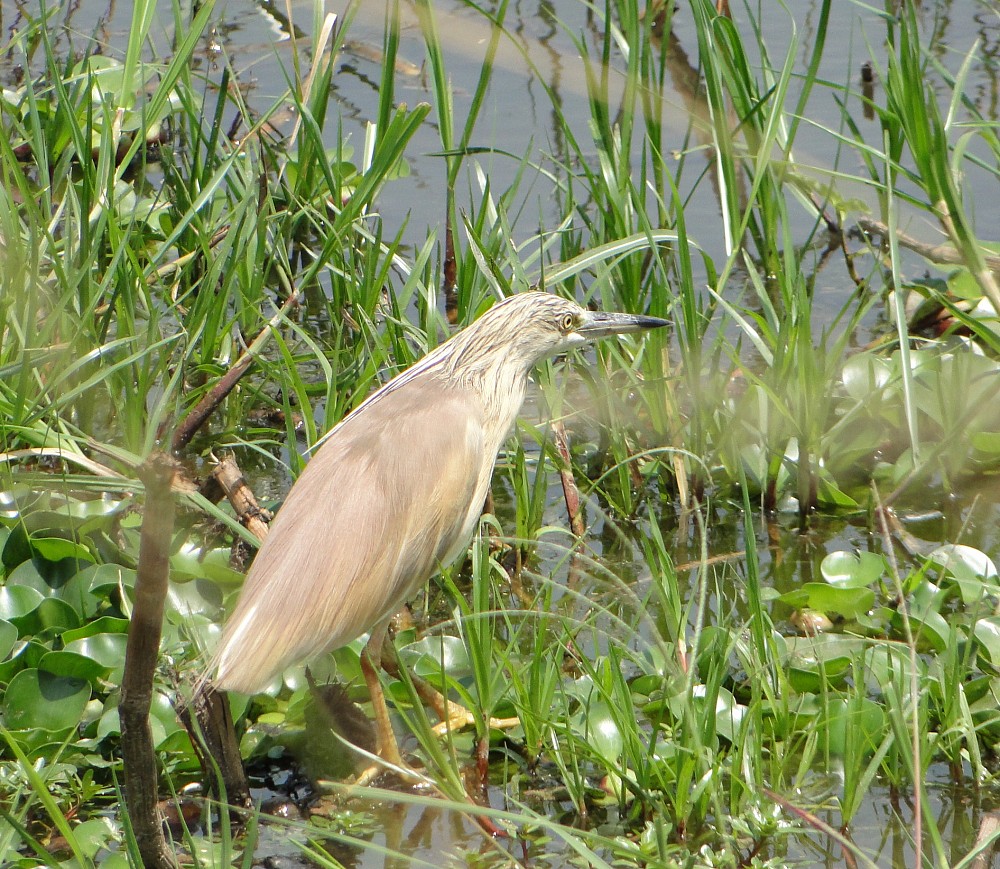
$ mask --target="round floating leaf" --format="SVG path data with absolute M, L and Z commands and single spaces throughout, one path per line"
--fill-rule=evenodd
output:
M 101 564 L 86 568 L 80 572 L 80 576 L 89 578 L 89 591 L 99 598 L 103 599 L 116 592 L 121 588 L 134 588 L 136 571 L 116 564 Z
M 841 490 L 833 478 L 828 473 L 821 471 L 817 482 L 817 502 L 829 508 L 849 510 L 858 509 L 858 502 Z
M 788 656 L 786 663 L 789 679 L 794 689 L 801 693 L 815 693 L 844 684 L 850 672 L 853 658 L 865 650 L 864 642 L 859 638 L 835 635 L 822 634 L 812 637 L 788 637 Z
M 25 586 L 0 585 L 0 619 L 8 621 L 15 625 L 22 635 L 35 632 L 37 622 L 33 617 L 35 611 L 45 598 L 38 590 Z
M 736 742 L 739 736 L 742 722 L 748 708 L 738 703 L 732 693 L 726 689 L 719 687 L 716 699 L 715 725 L 717 734 L 732 744 Z
M 46 598 L 39 604 L 34 614 L 37 618 L 37 633 L 48 631 L 60 633 L 65 630 L 77 628 L 81 622 L 80 617 L 71 605 L 58 598 Z
M 53 589 L 42 576 L 35 562 L 31 559 L 22 562 L 7 574 L 6 584 L 10 586 L 18 586 L 32 588 L 44 596 L 48 596 Z
M 37 557 L 29 561 L 23 562 L 10 573 L 6 584 L 30 587 L 39 591 L 44 597 L 57 597 L 67 602 L 84 618 L 96 613 L 100 600 L 90 593 L 90 581 L 78 568 L 80 564 L 79 560 L 72 559 L 55 562 L 47 562 Z
M 30 488 L 24 484 L 18 484 L 6 490 L 0 491 L 0 520 L 16 520 L 20 514 L 19 501 L 27 495 L 33 494 Z
M 32 647 L 38 645 L 34 641 L 18 640 L 11 649 L 7 658 L 0 662 L 0 683 L 10 681 L 14 674 L 23 669 L 34 664 L 42 655 L 38 655 L 33 661 L 31 653 Z M 42 654 L 48 650 L 43 648 Z
M 44 655 L 39 663 L 38 668 L 53 675 L 85 680 L 93 684 L 99 679 L 103 678 L 108 674 L 108 669 L 98 662 L 87 656 L 64 650 L 50 652 Z
M 56 596 L 70 605 L 84 620 L 93 617 L 99 608 L 101 601 L 98 597 L 90 592 L 90 582 L 89 577 L 84 576 L 81 571 L 73 576 L 56 592 Z
M 870 403 L 875 395 L 889 383 L 893 373 L 891 363 L 882 357 L 871 353 L 859 353 L 849 358 L 842 369 L 842 379 L 847 392 L 855 401 Z
M 82 679 L 61 677 L 33 668 L 20 671 L 12 678 L 4 695 L 5 723 L 10 729 L 25 729 L 36 728 L 47 731 L 56 731 L 74 727 L 78 724 L 91 697 L 90 683 Z
M 11 529 L 0 555 L 0 560 L 8 572 L 18 565 L 32 557 L 32 551 L 28 535 L 20 522 Z
M 0 661 L 6 660 L 12 651 L 18 638 L 18 630 L 13 624 L 5 620 L 0 620 Z
M 73 630 L 65 631 L 62 635 L 63 644 L 68 646 L 75 641 L 85 637 L 89 637 L 104 633 L 111 634 L 127 634 L 130 622 L 126 619 L 108 616 L 104 616 L 88 622 Z
M 169 613 L 184 619 L 200 614 L 214 615 L 220 612 L 222 605 L 222 596 L 219 587 L 212 582 L 197 579 L 183 582 L 169 582 L 167 604 Z
M 994 616 L 977 620 L 974 629 L 974 636 L 982 648 L 991 665 L 995 667 L 1000 666 L 1000 617 Z
M 832 585 L 845 588 L 860 588 L 874 585 L 881 577 L 885 570 L 885 563 L 882 556 L 871 552 L 856 552 L 839 551 L 828 554 L 822 561 L 820 569 L 824 579 Z
M 409 666 L 419 675 L 425 676 L 439 674 L 443 670 L 450 678 L 459 679 L 470 674 L 472 670 L 466 647 L 463 641 L 458 637 L 445 635 L 426 636 L 400 649 L 399 655 L 402 661 Z
M 31 537 L 31 543 L 33 548 L 38 555 L 47 561 L 54 562 L 65 560 L 78 560 L 92 563 L 94 559 L 88 548 L 75 541 L 59 537 Z
M 865 671 L 869 676 L 869 691 L 879 692 L 894 684 L 899 685 L 909 684 L 914 664 L 917 671 L 916 676 L 918 680 L 923 678 L 926 672 L 926 664 L 919 657 L 911 661 L 908 649 L 895 644 L 878 644 L 865 650 Z
M 888 725 L 884 709 L 878 704 L 868 698 L 859 698 L 854 701 L 836 698 L 829 700 L 826 727 L 820 726 L 820 732 L 827 735 L 829 752 L 838 757 L 869 757 L 875 752 L 885 735 Z
M 110 735 L 120 735 L 120 721 L 118 709 L 118 704 L 119 696 L 116 694 L 106 701 L 103 712 L 98 723 L 97 730 L 97 739 L 101 740 Z
M 995 463 L 1000 456 L 1000 432 L 976 432 L 970 436 L 970 441 L 977 454 L 977 458 L 984 462 Z
M 111 821 L 107 818 L 94 818 L 81 823 L 72 830 L 72 834 L 79 850 L 86 858 L 93 859 L 100 850 L 108 847 L 110 843 L 114 841 L 115 836 Z
M 240 585 L 244 576 L 230 567 L 230 548 L 223 547 L 207 550 L 192 544 L 186 544 L 170 557 L 170 566 L 172 578 L 181 582 L 186 579 L 209 579 L 227 586 Z
M 315 685 L 321 687 L 331 681 L 343 680 L 343 676 L 333 659 L 332 655 L 321 655 L 302 664 L 291 667 L 282 674 L 284 683 L 293 691 L 304 690 L 308 688 L 308 681 L 304 675 L 307 668 Z M 213 643 L 217 644 L 221 630 L 216 626 L 215 635 L 212 639 Z M 280 681 L 277 685 L 277 690 L 280 690 Z M 356 678 L 361 679 L 359 667 L 359 674 Z
M 797 609 L 809 608 L 826 614 L 835 613 L 850 619 L 865 615 L 874 604 L 875 595 L 873 590 L 866 588 L 843 588 L 823 583 L 810 582 L 780 596 L 779 600 Z
M 946 619 L 939 613 L 932 610 L 927 610 L 922 613 L 910 613 L 909 617 L 910 627 L 915 639 L 920 646 L 936 652 L 942 652 L 947 648 L 951 635 L 952 630 Z M 897 636 L 906 637 L 906 631 L 902 616 L 899 612 L 895 612 L 890 621 Z
M 108 854 L 101 859 L 98 865 L 100 869 L 131 869 L 132 865 L 127 857 L 126 857 L 119 851 L 115 851 Z
M 65 646 L 65 651 L 87 657 L 102 667 L 105 671 L 103 675 L 117 682 L 121 680 L 121 675 L 124 665 L 127 635 L 120 633 L 101 633 L 67 642 Z
M 587 705 L 575 723 L 582 730 L 581 735 L 605 761 L 613 763 L 617 761 L 624 747 L 624 741 L 616 721 L 608 705 L 602 701 L 593 701 Z
M 184 729 L 177 717 L 176 711 L 170 700 L 162 692 L 156 691 L 152 696 L 149 719 L 153 745 L 157 748 L 176 732 Z M 121 697 L 116 692 L 105 704 L 104 712 L 98 724 L 97 731 L 98 740 L 110 735 L 120 735 L 120 722 L 118 706 Z
M 961 544 L 945 544 L 934 550 L 928 557 L 931 562 L 938 565 L 950 575 L 957 584 L 964 603 L 971 604 L 982 598 L 984 594 L 996 593 L 998 588 L 996 567 L 991 559 L 979 549 Z

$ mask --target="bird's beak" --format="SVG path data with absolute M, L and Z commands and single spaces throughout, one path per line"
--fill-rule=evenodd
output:
M 632 333 L 663 327 L 669 324 L 668 320 L 650 316 L 619 313 L 599 312 L 587 311 L 583 322 L 577 327 L 577 333 L 587 340 L 593 340 L 612 335 Z

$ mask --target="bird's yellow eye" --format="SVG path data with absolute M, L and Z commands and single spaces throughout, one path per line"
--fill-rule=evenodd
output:
M 563 333 L 567 333 L 575 327 L 576 323 L 576 317 L 571 313 L 567 313 L 562 316 L 560 324 L 560 329 Z

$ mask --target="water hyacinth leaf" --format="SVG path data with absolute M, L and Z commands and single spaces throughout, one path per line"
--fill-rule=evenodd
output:
M 951 628 L 940 611 L 947 599 L 947 593 L 929 580 L 923 579 L 913 590 L 907 602 L 907 612 L 910 623 L 910 629 L 917 641 L 927 647 L 939 652 L 946 648 L 951 636 Z M 896 610 L 889 621 L 899 636 L 906 636 L 906 629 L 902 612 Z
M 975 680 L 978 684 L 974 685 L 975 693 L 971 696 L 966 692 L 968 699 L 970 711 L 978 729 L 995 740 L 1000 738 L 1000 719 L 997 714 L 998 705 L 1000 705 L 1000 677 L 992 677 L 981 680 Z
M 717 734 L 730 743 L 736 743 L 739 737 L 742 724 L 747 711 L 747 707 L 737 702 L 735 697 L 728 689 L 719 687 L 716 700 L 715 725 Z
M 194 615 L 202 615 L 217 616 L 222 610 L 222 593 L 218 585 L 206 580 L 193 579 L 185 582 L 170 582 L 168 590 L 167 605 L 167 615 L 172 622 L 176 623 Z
M 859 402 L 869 403 L 884 388 L 888 385 L 893 375 L 893 366 L 884 358 L 871 353 L 860 353 L 850 357 L 842 368 L 842 381 L 849 396 Z
M 135 570 L 116 564 L 102 564 L 81 570 L 80 576 L 89 579 L 89 589 L 92 594 L 103 599 L 121 589 L 135 588 Z
M 842 588 L 824 583 L 810 582 L 782 595 L 778 599 L 796 609 L 811 609 L 827 614 L 835 613 L 850 619 L 856 618 L 868 613 L 875 601 L 875 592 L 867 588 Z
M 400 659 L 420 676 L 430 676 L 441 673 L 442 669 L 450 678 L 459 679 L 471 674 L 472 668 L 465 643 L 458 637 L 446 635 L 427 636 L 400 649 Z
M 81 618 L 75 609 L 69 604 L 59 598 L 46 598 L 39 605 L 33 614 L 37 621 L 36 633 L 52 632 L 61 634 L 63 631 L 77 628 L 81 623 Z
M 110 819 L 102 817 L 90 819 L 79 824 L 72 829 L 73 837 L 81 854 L 88 859 L 92 859 L 103 849 L 115 840 L 115 833 Z M 102 862 L 102 866 L 107 865 Z
M 831 509 L 855 510 L 859 507 L 858 502 L 842 491 L 828 472 L 823 470 L 818 474 L 817 487 L 817 502 Z
M 194 761 L 193 746 L 189 734 L 181 729 L 165 733 L 164 738 L 156 744 L 156 752 L 165 754 L 184 755 L 190 760 L 183 765 L 188 769 L 199 769 L 198 764 Z
M 832 754 L 839 757 L 852 756 L 859 752 L 866 757 L 871 756 L 876 750 L 884 737 L 888 727 L 885 711 L 880 705 L 867 698 L 857 698 L 851 701 L 841 698 L 834 698 L 827 704 L 828 715 L 825 727 L 821 727 L 821 731 L 827 735 L 828 749 Z
M 66 602 L 82 617 L 86 618 L 95 614 L 102 600 L 91 593 L 88 579 L 77 571 L 78 560 L 65 560 L 58 562 L 45 562 L 36 558 L 21 564 L 8 576 L 7 584 L 34 588 L 46 597 L 54 597 Z
M 994 594 L 998 593 L 997 570 L 992 560 L 980 550 L 963 544 L 945 544 L 935 549 L 928 557 L 929 562 L 937 565 L 955 581 L 963 601 L 967 605 L 977 602 L 986 594 Z
M 65 559 L 58 561 L 50 561 L 37 557 L 23 562 L 13 569 L 8 576 L 8 584 L 34 587 L 47 597 L 58 593 L 78 572 L 80 562 L 75 559 Z
M 1000 617 L 992 616 L 977 621 L 973 630 L 973 634 L 993 668 L 1000 666 Z
M 970 438 L 970 442 L 975 451 L 977 460 L 989 464 L 993 464 L 1000 460 L 1000 432 L 974 432 Z
M 578 736 L 590 745 L 606 763 L 617 763 L 624 746 L 624 741 L 616 721 L 608 705 L 603 700 L 593 700 L 578 711 L 571 720 L 571 726 Z
M 18 631 L 16 627 L 8 621 L 0 619 L 0 661 L 6 660 L 13 650 L 18 637 Z
M 715 702 L 714 713 L 711 717 L 714 724 L 716 734 L 730 742 L 735 742 L 739 735 L 740 728 L 748 708 L 740 703 L 728 689 L 719 686 L 713 694 Z M 695 715 L 700 720 L 707 720 L 708 714 L 705 708 L 709 693 L 704 684 L 696 684 L 689 690 L 682 688 L 666 699 L 665 704 L 655 702 L 644 706 L 647 713 L 659 713 L 665 705 L 671 716 L 678 721 L 684 720 L 690 706 L 695 707 Z
M 226 547 L 207 549 L 188 542 L 170 557 L 171 578 L 179 582 L 192 579 L 208 579 L 227 586 L 240 585 L 244 576 L 230 567 L 230 549 Z
M 0 491 L 0 521 L 7 520 L 15 520 L 21 515 L 21 503 L 26 497 L 30 497 L 36 493 L 27 484 L 16 484 L 7 489 Z
M 107 675 L 108 669 L 95 660 L 74 652 L 63 650 L 56 650 L 44 655 L 38 665 L 38 669 L 56 676 L 85 680 L 93 684 Z
M 18 672 L 11 680 L 4 695 L 5 722 L 7 727 L 18 730 L 35 729 L 52 732 L 75 727 L 79 722 L 91 697 L 91 686 L 86 680 L 56 676 L 36 668 L 30 668 Z
M 331 682 L 347 678 L 336 665 L 332 655 L 322 655 L 307 662 L 290 668 L 283 673 L 283 683 L 293 691 L 304 690 L 308 689 L 308 680 L 306 676 L 307 668 L 314 684 L 321 687 Z M 221 627 L 215 633 L 214 639 L 217 643 L 221 631 Z M 362 678 L 359 666 L 356 679 Z
M 31 544 L 37 555 L 49 562 L 57 562 L 73 559 L 92 563 L 94 559 L 93 555 L 88 548 L 72 540 L 59 537 L 31 537 Z
M 32 647 L 40 645 L 32 641 L 18 640 L 13 645 L 6 659 L 0 661 L 0 682 L 9 682 L 13 675 L 21 670 L 33 665 L 42 655 L 32 656 Z M 49 650 L 43 648 L 43 653 Z
M 952 635 L 952 630 L 946 619 L 939 613 L 932 610 L 926 610 L 921 613 L 910 613 L 909 618 L 909 627 L 919 647 L 941 653 L 947 647 Z M 901 613 L 895 612 L 890 621 L 896 635 L 900 637 L 906 637 L 906 627 Z
M 129 627 L 128 619 L 107 616 L 103 616 L 86 623 L 74 630 L 64 631 L 62 638 L 65 647 L 70 646 L 74 641 L 104 633 L 109 634 L 126 634 Z
M 27 586 L 11 585 L 0 586 L 0 618 L 14 624 L 22 635 L 34 633 L 37 625 L 37 620 L 33 619 L 35 611 L 45 598 L 38 590 Z
M 10 531 L 0 555 L 0 561 L 8 573 L 18 565 L 31 558 L 33 553 L 27 532 L 22 523 L 17 523 Z
M 885 572 L 885 562 L 882 556 L 871 552 L 856 552 L 838 551 L 828 554 L 822 561 L 820 569 L 824 579 L 831 585 L 844 588 L 861 588 L 875 585 Z
M 860 638 L 823 634 L 813 637 L 788 637 L 788 656 L 785 662 L 790 682 L 795 690 L 802 693 L 818 693 L 831 687 L 838 687 L 844 684 L 850 672 L 853 660 L 864 650 L 864 641 Z
M 93 660 L 109 671 L 120 671 L 124 665 L 125 653 L 127 642 L 127 635 L 123 633 L 98 633 L 93 635 L 73 640 L 65 644 L 64 649 L 69 652 L 81 655 Z

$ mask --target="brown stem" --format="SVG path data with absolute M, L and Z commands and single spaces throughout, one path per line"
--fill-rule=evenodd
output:
M 212 472 L 212 477 L 219 485 L 232 505 L 240 522 L 259 540 L 263 541 L 268 532 L 268 512 L 260 508 L 252 491 L 247 484 L 233 455 L 225 455 Z
M 198 687 L 190 703 L 178 709 L 178 713 L 191 738 L 206 778 L 210 782 L 221 781 L 224 792 L 216 794 L 230 805 L 241 808 L 249 808 L 252 804 L 250 789 L 243 766 L 231 712 L 226 694 L 206 683 Z M 192 711 L 196 724 L 192 721 Z
M 272 332 L 298 303 L 298 294 L 293 292 L 279 310 L 236 362 L 218 381 L 188 414 L 175 431 L 171 444 L 171 450 L 176 456 L 186 447 L 195 434 L 233 389 L 251 366 L 256 355 L 270 339 Z
M 457 322 L 458 314 L 457 281 L 457 267 L 454 240 L 454 232 L 452 222 L 453 189 L 449 188 L 446 200 L 445 255 L 443 273 L 443 289 L 445 301 L 445 311 L 448 322 L 453 325 Z
M 960 250 L 952 244 L 931 245 L 920 241 L 902 232 L 897 230 L 895 234 L 899 244 L 936 263 L 962 265 L 972 268 Z M 867 233 L 880 235 L 884 238 L 889 236 L 890 231 L 887 225 L 879 221 L 868 218 L 859 218 L 857 222 L 859 227 Z M 1000 256 L 993 254 L 982 253 L 982 259 L 988 269 L 1000 272 Z
M 135 600 L 129 627 L 119 709 L 121 730 L 125 803 L 144 866 L 162 869 L 176 866 L 176 861 L 164 838 L 161 820 L 157 808 L 157 767 L 148 715 L 151 706 L 153 679 L 158 659 L 164 604 L 167 592 L 169 547 L 173 530 L 175 503 L 170 487 L 175 468 L 173 460 L 161 453 L 154 453 L 139 470 L 146 492 L 135 591 Z
M 205 681 L 197 686 L 190 705 L 180 710 L 181 718 L 196 748 L 207 780 L 214 782 L 221 778 L 225 798 L 233 807 L 248 808 L 252 803 L 249 785 L 242 763 L 235 728 L 226 694 L 217 690 Z M 225 455 L 213 471 L 212 477 L 231 502 L 242 524 L 262 542 L 267 533 L 268 526 L 252 492 L 246 483 L 234 457 Z M 192 709 L 197 725 L 192 721 Z
M 569 567 L 567 581 L 572 588 L 578 580 L 581 572 L 579 560 L 583 550 L 582 540 L 586 530 L 580 506 L 580 496 L 572 469 L 568 438 L 564 424 L 558 420 L 551 423 L 555 444 L 563 463 L 559 472 L 571 529 L 577 541 Z
M 579 492 L 572 469 L 570 452 L 568 442 L 568 437 L 564 424 L 560 421 L 553 421 L 551 425 L 555 444 L 563 463 L 559 471 L 571 529 L 576 537 L 582 538 L 585 532 L 585 527 L 580 508 L 580 499 Z

